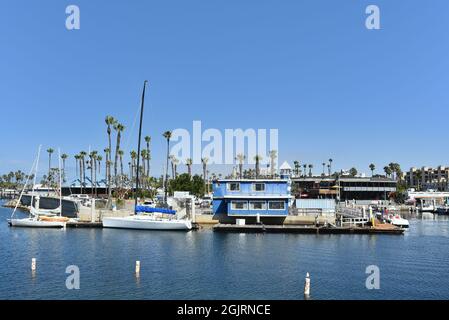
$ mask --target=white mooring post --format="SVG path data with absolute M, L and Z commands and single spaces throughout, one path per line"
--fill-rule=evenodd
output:
M 34 271 L 36 270 L 36 258 L 32 258 L 31 263 L 31 270 Z
M 137 277 L 140 276 L 140 261 L 136 261 L 135 270 L 136 275 Z
M 306 299 L 309 298 L 310 294 L 310 277 L 308 272 L 307 272 L 305 280 L 304 291 L 304 295 Z
M 260 224 L 260 214 L 258 213 L 257 212 L 256 219 L 257 224 Z

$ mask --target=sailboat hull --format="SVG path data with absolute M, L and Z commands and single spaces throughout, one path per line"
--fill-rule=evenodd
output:
M 9 226 L 18 227 L 22 227 L 41 228 L 61 228 L 65 227 L 65 223 L 64 222 L 56 221 L 43 221 L 30 218 L 26 218 L 24 219 L 11 219 L 7 221 L 11 225 Z
M 191 221 L 187 220 L 168 220 L 163 219 L 159 220 L 155 219 L 146 219 L 145 217 L 141 218 L 142 217 L 129 216 L 131 217 L 103 217 L 103 227 L 108 228 L 134 229 L 149 230 L 188 230 L 192 229 Z

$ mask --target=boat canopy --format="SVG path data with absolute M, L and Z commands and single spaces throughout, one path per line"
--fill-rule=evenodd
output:
M 174 210 L 169 209 L 165 208 L 157 208 L 146 206 L 145 206 L 140 205 L 136 206 L 136 213 L 140 212 L 151 213 L 157 213 L 172 214 L 176 214 L 176 211 Z

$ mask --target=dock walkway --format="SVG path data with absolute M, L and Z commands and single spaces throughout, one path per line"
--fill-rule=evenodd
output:
M 404 233 L 404 229 L 398 228 L 393 226 L 388 228 L 366 227 L 340 227 L 318 226 L 281 225 L 265 225 L 261 224 L 251 225 L 221 224 L 217 224 L 213 229 L 218 232 L 256 233 L 287 233 L 310 234 L 392 234 L 399 235 Z

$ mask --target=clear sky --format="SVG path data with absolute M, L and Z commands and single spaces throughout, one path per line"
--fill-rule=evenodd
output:
M 302 163 L 313 163 L 318 172 L 324 159 L 333 158 L 335 168 L 355 167 L 366 173 L 370 162 L 376 163 L 378 172 L 389 162 L 399 162 L 405 170 L 412 166 L 449 164 L 447 143 L 449 111 L 449 2 L 445 0 L 424 1 L 336 0 L 283 1 L 239 0 L 101 1 L 97 0 L 41 1 L 1 0 L 0 5 L 0 90 L 1 124 L 0 173 L 18 169 L 28 172 L 38 146 L 60 148 L 69 155 L 68 170 L 73 172 L 75 164 L 73 155 L 81 150 L 103 150 L 107 143 L 104 116 L 113 115 L 125 125 L 123 148 L 127 155 L 136 145 L 137 128 L 131 130 L 139 104 L 143 79 L 150 81 L 144 123 L 144 134 L 153 136 L 153 174 L 161 173 L 165 151 L 162 131 L 178 128 L 191 129 L 193 120 L 201 120 L 204 128 L 279 128 L 280 162 L 298 160 Z M 69 31 L 65 27 L 65 7 L 70 4 L 78 5 L 81 12 L 81 29 Z M 365 9 L 368 4 L 377 4 L 381 11 L 381 30 L 367 30 Z M 44 154 L 42 165 L 48 160 Z

